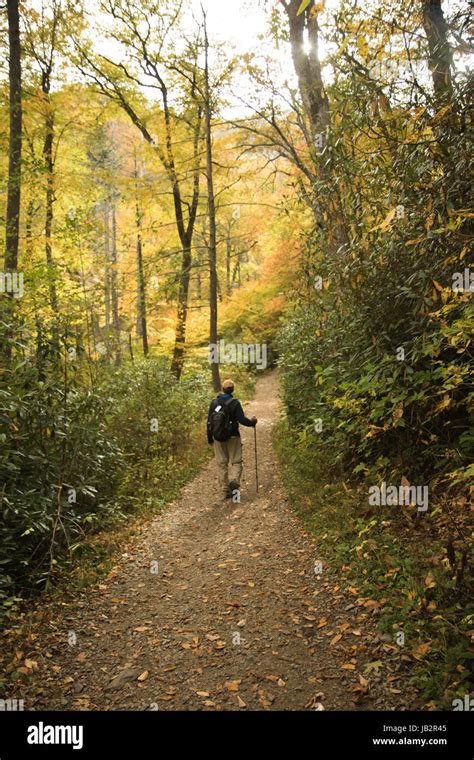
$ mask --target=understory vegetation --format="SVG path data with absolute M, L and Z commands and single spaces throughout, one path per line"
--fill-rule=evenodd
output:
M 355 609 L 368 609 L 375 616 L 380 631 L 386 635 L 391 657 L 400 658 L 400 671 L 419 691 L 419 707 L 434 709 L 452 709 L 452 700 L 469 692 L 472 673 L 471 637 L 473 620 L 469 609 L 473 586 L 465 575 L 465 556 L 458 539 L 456 555 L 452 547 L 453 515 L 465 509 L 465 497 L 439 499 L 427 515 L 417 513 L 416 507 L 369 507 L 365 487 L 335 474 L 327 453 L 322 447 L 317 449 L 294 438 L 295 432 L 282 421 L 274 437 L 285 483 L 298 515 L 315 538 L 319 554 L 323 559 L 321 572 L 323 579 L 327 564 L 338 568 L 345 585 L 354 595 Z M 403 684 L 391 681 L 389 676 L 387 687 L 402 688 Z
M 286 478 L 305 519 L 333 558 L 345 565 L 348 577 L 363 595 L 381 599 L 381 624 L 395 637 L 395 629 L 405 631 L 405 651 L 417 666 L 417 679 L 427 702 L 449 705 L 454 694 L 466 692 L 469 636 L 472 632 L 472 517 L 469 492 L 473 476 L 474 433 L 473 422 L 472 189 L 468 168 L 472 159 L 472 80 L 449 67 L 448 32 L 455 34 L 462 16 L 454 16 L 438 35 L 430 66 L 434 78 L 434 92 L 421 87 L 405 52 L 393 43 L 392 73 L 383 86 L 370 73 L 370 54 L 377 56 L 375 40 L 364 41 L 355 33 L 339 39 L 343 53 L 335 80 L 328 88 L 332 117 L 323 153 L 332 180 L 318 183 L 320 223 L 303 239 L 299 279 L 286 312 L 279 342 L 281 377 L 286 416 L 278 437 Z M 427 15 L 409 20 L 408 9 L 400 6 L 394 21 L 378 23 L 374 38 L 396 28 L 430 31 Z M 370 23 L 354 10 L 354 29 L 369 29 Z M 426 490 L 427 504 L 417 503 L 415 487 Z M 334 217 L 329 229 L 338 246 L 327 237 L 328 206 Z M 427 52 L 423 44 L 411 53 L 417 61 Z
M 66 353 L 62 373 L 39 376 L 36 364 L 26 357 L 13 366 L 14 381 L 0 391 L 2 419 L 8 423 L 2 436 L 1 476 L 3 513 L 0 528 L 1 593 L 4 609 L 11 607 L 21 594 L 36 588 L 50 588 L 60 568 L 76 564 L 87 536 L 108 528 L 139 512 L 151 514 L 164 505 L 189 475 L 202 461 L 205 411 L 210 390 L 203 372 L 186 375 L 178 385 L 163 359 L 140 360 L 104 373 L 99 370 L 93 382 L 87 382 L 88 372 L 76 362 L 69 362 Z M 201 445 L 196 445 L 197 434 Z

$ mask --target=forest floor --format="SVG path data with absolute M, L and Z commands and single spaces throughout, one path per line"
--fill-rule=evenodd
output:
M 272 428 L 279 415 L 277 375 L 271 374 L 258 381 L 254 400 L 246 405 L 246 414 L 258 416 L 259 494 L 255 487 L 253 430 L 243 428 L 244 468 L 241 502 L 220 501 L 214 464 L 211 460 L 165 511 L 143 525 L 138 535 L 127 543 L 117 565 L 103 579 L 53 609 L 43 611 L 41 625 L 32 626 L 27 641 L 18 642 L 17 662 L 29 676 L 15 697 L 25 699 L 25 709 L 78 710 L 304 710 L 410 709 L 419 706 L 403 658 L 394 657 L 394 645 L 378 632 L 374 614 L 338 577 L 338 568 L 327 565 L 313 539 L 292 512 L 279 477 L 279 467 L 272 444 Z

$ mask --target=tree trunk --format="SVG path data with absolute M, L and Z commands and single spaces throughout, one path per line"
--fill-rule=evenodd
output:
M 18 266 L 19 232 L 20 202 L 21 194 L 21 163 L 22 129 L 21 67 L 21 51 L 19 17 L 19 0 L 8 0 L 7 6 L 8 12 L 9 68 L 9 157 L 6 224 L 5 270 L 16 270 Z
M 9 154 L 5 244 L 4 267 L 4 274 L 16 271 L 18 267 L 20 203 L 21 195 L 21 164 L 22 130 L 21 62 L 21 48 L 19 18 L 19 0 L 8 0 L 9 78 Z M 7 365 L 10 363 L 12 355 L 12 322 L 15 301 L 13 292 L 7 289 L 8 299 L 2 299 L 2 320 L 6 326 L 4 335 L 5 339 L 2 343 L 1 355 Z
M 146 293 L 145 279 L 144 275 L 143 260 L 142 230 L 141 225 L 142 216 L 139 203 L 138 184 L 140 169 L 137 160 L 135 160 L 136 198 L 136 256 L 137 278 L 137 317 L 139 328 L 139 334 L 142 339 L 143 352 L 145 357 L 149 354 L 149 350 L 147 332 Z
M 105 328 L 108 333 L 110 327 L 110 246 L 109 217 L 109 210 L 108 205 L 106 202 L 104 205 L 103 221 L 104 227 L 104 308 Z
M 196 257 L 196 298 L 198 303 L 202 302 L 201 301 L 202 295 L 202 284 L 201 271 L 202 259 L 201 248 L 199 247 L 197 256 Z
M 318 15 L 314 10 L 313 3 L 302 13 L 298 16 L 298 10 L 301 4 L 300 0 L 290 0 L 285 6 L 288 18 L 292 57 L 304 109 L 308 118 L 317 178 L 325 187 L 324 209 L 321 203 L 311 201 L 317 222 L 326 233 L 328 252 L 331 257 L 341 257 L 341 252 L 348 248 L 348 238 L 345 227 L 341 200 L 328 156 L 321 159 L 318 154 L 326 147 L 330 125 L 330 106 L 323 82 L 319 57 L 319 36 Z M 306 34 L 310 50 L 306 53 Z
M 175 335 L 175 341 L 171 366 L 171 371 L 179 381 L 181 376 L 184 364 L 187 316 L 188 310 L 188 301 L 191 261 L 192 261 L 190 245 L 183 247 L 182 254 L 182 262 L 179 285 L 177 312 L 177 321 Z
M 58 313 L 58 302 L 56 284 L 56 272 L 53 255 L 52 244 L 53 207 L 54 199 L 54 167 L 53 152 L 54 130 L 54 115 L 51 108 L 49 93 L 43 90 L 46 100 L 47 109 L 48 109 L 45 121 L 45 128 L 46 132 L 43 150 L 46 172 L 45 224 L 45 253 L 47 265 L 49 294 L 52 311 L 56 314 Z
M 312 139 L 326 130 L 330 122 L 330 115 L 329 102 L 324 88 L 319 57 L 319 30 L 317 18 L 317 14 L 312 14 L 311 6 L 299 16 L 297 12 L 301 3 L 300 0 L 290 0 L 287 10 L 289 22 L 290 40 L 293 63 L 297 75 L 299 88 L 304 107 L 310 123 Z M 308 34 L 309 52 L 305 51 L 305 30 Z
M 240 258 L 241 254 L 238 254 L 234 268 L 232 276 L 231 287 L 236 283 L 238 288 L 242 287 L 241 286 L 241 279 Z
M 137 235 L 136 248 L 137 270 L 137 314 L 139 326 L 139 331 L 142 341 L 143 354 L 147 357 L 149 350 L 147 331 L 146 295 L 146 290 L 143 263 L 143 254 L 141 230 L 139 226 L 139 222 L 137 222 Z M 140 213 L 137 207 L 137 215 Z
M 145 139 L 155 150 L 168 178 L 171 188 L 176 226 L 182 249 L 182 257 L 177 308 L 177 317 L 173 355 L 171 367 L 177 379 L 181 376 L 185 353 L 186 320 L 188 311 L 189 279 L 192 258 L 191 253 L 193 235 L 199 199 L 200 163 L 200 134 L 202 123 L 202 104 L 197 85 L 198 68 L 197 61 L 199 48 L 196 40 L 195 60 L 191 62 L 187 59 L 183 79 L 189 85 L 188 98 L 188 105 L 195 106 L 192 110 L 195 121 L 193 127 L 193 156 L 192 165 L 189 171 L 193 177 L 191 197 L 189 201 L 183 199 L 181 172 L 177 171 L 173 147 L 174 109 L 170 107 L 168 87 L 158 68 L 149 66 L 149 60 L 155 58 L 156 53 L 149 51 L 147 47 L 149 40 L 147 36 L 142 37 L 138 28 L 133 28 L 130 41 L 130 46 L 142 61 L 149 75 L 153 77 L 161 94 L 162 108 L 164 119 L 164 133 L 163 142 L 156 140 L 149 131 L 145 123 L 125 95 L 125 90 L 117 85 L 108 75 L 98 71 L 96 65 L 92 63 L 94 70 L 101 75 L 94 78 L 104 94 L 122 108 Z M 125 20 L 125 28 L 131 31 Z
M 432 76 L 435 95 L 438 107 L 446 105 L 452 100 L 453 90 L 452 86 L 451 63 L 452 58 L 450 45 L 448 39 L 448 28 L 444 16 L 442 6 L 442 0 L 424 0 L 422 12 L 423 16 L 423 26 L 427 37 L 429 54 L 428 63 Z
M 110 280 L 111 296 L 112 324 L 114 332 L 115 344 L 115 364 L 119 365 L 121 361 L 120 323 L 119 314 L 119 301 L 117 283 L 117 264 L 118 260 L 117 247 L 117 233 L 116 212 L 115 199 L 112 202 L 112 227 L 110 257 L 110 267 L 111 273 Z
M 34 203 L 31 198 L 28 203 L 26 212 L 25 229 L 25 251 L 27 259 L 30 260 L 33 252 L 33 219 L 35 210 Z
M 230 236 L 230 230 L 226 242 L 226 292 L 227 296 L 231 296 L 231 260 L 232 244 Z
M 206 15 L 203 11 L 204 23 L 205 49 L 204 92 L 205 125 L 206 145 L 206 167 L 208 198 L 209 220 L 209 242 L 208 253 L 210 277 L 209 299 L 210 303 L 210 316 L 209 341 L 211 345 L 216 346 L 218 342 L 218 315 L 217 292 L 218 287 L 217 278 L 217 253 L 216 230 L 216 216 L 213 177 L 212 150 L 212 134 L 208 55 L 209 47 L 206 20 Z M 212 361 L 211 366 L 212 378 L 214 391 L 218 392 L 221 388 L 221 384 L 218 361 Z

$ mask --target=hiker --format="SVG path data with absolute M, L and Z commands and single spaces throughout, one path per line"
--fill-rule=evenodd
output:
M 242 445 L 239 430 L 239 423 L 248 427 L 255 427 L 257 423 L 257 417 L 247 418 L 245 415 L 239 400 L 233 397 L 234 383 L 231 379 L 225 379 L 222 385 L 222 392 L 211 402 L 208 414 L 207 427 L 208 443 L 214 445 L 214 449 L 220 487 L 224 499 L 231 498 L 240 488 L 240 481 L 242 470 Z

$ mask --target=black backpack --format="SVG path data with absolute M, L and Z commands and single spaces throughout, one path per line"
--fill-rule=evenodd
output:
M 231 398 L 223 402 L 219 402 L 211 413 L 210 426 L 212 436 L 216 441 L 223 442 L 229 440 L 232 434 L 232 422 L 230 414 L 230 404 L 233 399 Z

